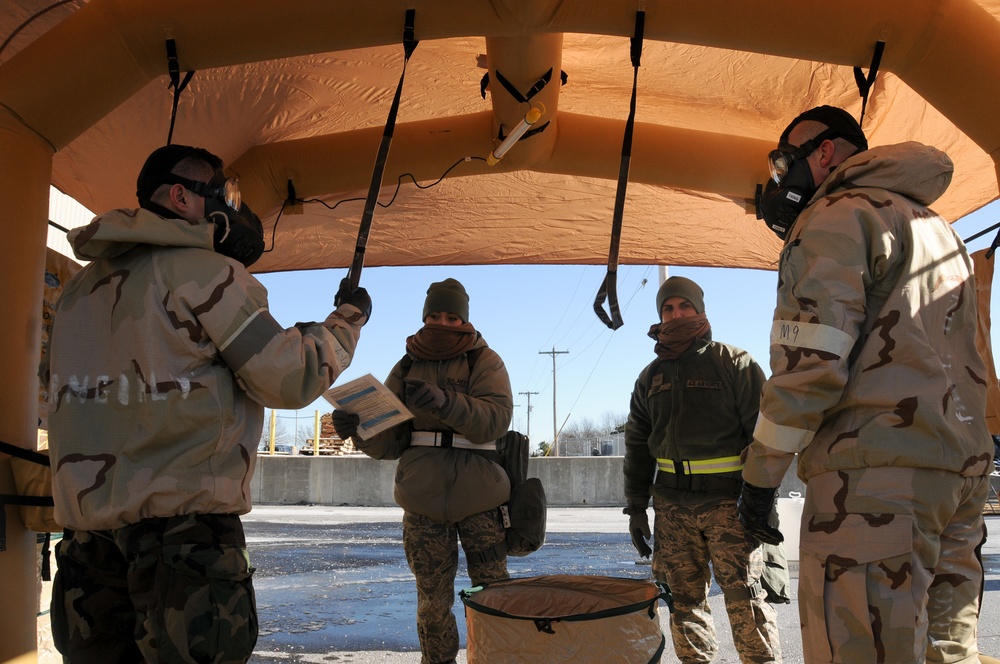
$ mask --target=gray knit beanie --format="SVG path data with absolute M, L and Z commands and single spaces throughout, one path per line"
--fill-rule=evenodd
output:
M 454 314 L 461 318 L 464 323 L 469 322 L 469 296 L 461 283 L 454 278 L 448 278 L 443 281 L 432 283 L 428 288 L 423 310 L 423 321 L 430 313 L 442 311 Z
M 692 280 L 678 276 L 673 276 L 664 281 L 657 292 L 656 299 L 657 314 L 659 317 L 664 302 L 671 297 L 681 297 L 691 302 L 698 314 L 704 313 L 704 293 L 700 286 Z

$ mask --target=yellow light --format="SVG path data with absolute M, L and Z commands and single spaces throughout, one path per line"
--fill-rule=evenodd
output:
M 530 127 L 538 121 L 545 111 L 544 105 L 539 103 L 537 107 L 531 107 L 528 111 L 525 116 L 498 147 L 486 158 L 487 163 L 492 166 L 498 163 L 506 153 L 523 135 Z

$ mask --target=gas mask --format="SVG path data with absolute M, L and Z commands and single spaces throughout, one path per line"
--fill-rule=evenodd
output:
M 218 253 L 241 262 L 245 267 L 249 267 L 259 259 L 264 250 L 263 228 L 259 217 L 245 204 L 241 204 L 236 211 L 220 198 L 216 196 L 205 199 L 205 216 L 215 224 L 215 231 L 213 241 L 214 250 Z
M 264 250 L 263 229 L 261 221 L 248 205 L 242 203 L 237 180 L 233 178 L 226 178 L 221 172 L 217 172 L 216 176 L 208 183 L 191 180 L 171 173 L 165 178 L 167 184 L 180 184 L 205 199 L 205 216 L 216 225 L 212 246 L 216 252 L 239 261 L 247 268 L 260 258 Z
M 799 159 L 794 162 L 780 183 L 776 183 L 773 178 L 769 178 L 757 203 L 757 218 L 762 218 L 770 229 L 781 239 L 785 240 L 790 229 L 817 189 L 810 170 L 804 159 Z
M 769 153 L 768 158 L 771 176 L 756 203 L 756 213 L 779 238 L 785 240 L 790 229 L 818 188 L 806 159 L 824 140 L 837 138 L 837 132 L 828 128 L 799 147 L 783 143 Z

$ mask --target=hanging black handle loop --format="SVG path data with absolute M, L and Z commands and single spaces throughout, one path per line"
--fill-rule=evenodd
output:
M 379 192 L 392 139 L 401 96 L 407 63 L 418 43 L 414 38 L 414 29 L 415 9 L 407 9 L 405 19 L 403 42 L 404 48 L 404 58 L 403 69 L 394 95 L 377 155 L 358 233 L 355 254 L 347 276 L 351 290 L 358 288 L 367 244 Z
M 625 198 L 629 174 L 635 115 L 637 90 L 637 79 L 641 56 L 644 28 L 644 10 L 636 13 L 635 35 L 631 40 L 630 56 L 634 71 L 629 114 L 624 132 L 622 152 L 614 210 L 608 262 L 608 271 L 599 289 L 594 302 L 594 310 L 599 319 L 612 330 L 616 330 L 623 325 L 617 292 L 617 272 Z M 607 299 L 610 314 L 604 310 L 603 305 Z
M 862 101 L 862 107 L 859 125 L 863 125 L 863 122 L 870 93 L 875 83 L 880 63 L 884 50 L 885 42 L 881 40 L 876 42 L 872 60 L 867 77 L 865 76 L 860 67 L 854 67 L 854 75 Z
M 170 78 L 170 84 L 168 87 L 173 88 L 173 96 L 171 112 L 171 116 L 167 140 L 167 145 L 171 145 L 179 101 L 180 96 L 194 75 L 194 71 L 188 71 L 181 82 L 179 64 L 175 40 L 169 38 L 166 42 L 166 47 L 168 66 L 168 71 Z

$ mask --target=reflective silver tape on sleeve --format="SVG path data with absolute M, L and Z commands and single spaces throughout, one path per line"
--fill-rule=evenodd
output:
M 250 358 L 261 351 L 268 342 L 284 330 L 273 318 L 267 309 L 261 308 L 254 313 L 226 340 L 220 346 L 220 352 L 230 369 L 235 372 L 242 368 Z
M 759 442 L 770 448 L 789 453 L 797 453 L 806 448 L 816 434 L 812 431 L 775 424 L 761 414 L 758 418 L 753 436 Z
M 801 347 L 833 353 L 840 357 L 845 357 L 850 351 L 854 344 L 854 340 L 848 333 L 833 327 L 813 323 L 779 320 L 773 322 L 770 340 L 771 345 L 781 345 L 795 347 Z

